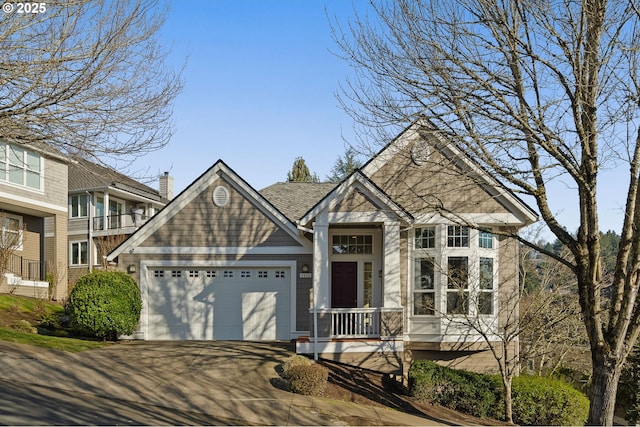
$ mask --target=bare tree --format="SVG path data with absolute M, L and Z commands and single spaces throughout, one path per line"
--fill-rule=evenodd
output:
M 333 34 L 346 60 L 354 67 L 355 78 L 345 84 L 340 98 L 344 108 L 367 130 L 397 131 L 397 127 L 419 120 L 428 128 L 436 129 L 453 149 L 464 153 L 514 191 L 534 200 L 545 224 L 572 255 L 568 258 L 536 248 L 567 266 L 576 279 L 581 310 L 590 345 L 592 364 L 589 424 L 612 425 L 616 391 L 622 367 L 640 333 L 640 310 L 637 297 L 640 271 L 640 90 L 639 8 L 635 0 L 616 1 L 596 0 L 567 0 L 563 2 L 504 0 L 415 1 L 373 2 L 371 14 L 356 18 L 344 29 L 336 22 Z M 609 294 L 602 293 L 605 283 L 602 272 L 598 175 L 615 166 L 628 172 L 620 243 Z M 569 232 L 557 217 L 552 196 L 556 182 L 572 190 L 580 222 L 576 234 Z M 515 238 L 532 247 L 537 245 L 514 234 Z
M 101 237 L 95 239 L 95 243 L 97 251 L 98 264 L 104 269 L 108 269 L 109 265 L 107 261 L 107 255 L 115 249 L 119 245 L 127 239 L 130 236 L 126 234 L 114 234 Z
M 538 375 L 552 374 L 565 365 L 572 354 L 578 353 L 587 343 L 586 333 L 580 315 L 580 307 L 575 297 L 577 288 L 573 274 L 566 266 L 529 248 L 523 247 L 520 264 L 521 284 L 521 296 L 519 301 L 521 316 L 521 322 L 528 326 L 520 331 L 520 366 L 529 368 Z M 535 276 L 532 281 L 526 276 Z
M 166 65 L 166 52 L 158 42 L 158 34 L 168 10 L 157 0 L 67 0 L 29 4 L 29 13 L 18 13 L 19 4 L 13 5 L 13 13 L 2 13 L 0 28 L 0 138 L 18 143 L 44 142 L 63 152 L 97 158 L 101 155 L 133 158 L 164 146 L 169 140 L 172 130 L 172 102 L 183 86 L 178 73 Z

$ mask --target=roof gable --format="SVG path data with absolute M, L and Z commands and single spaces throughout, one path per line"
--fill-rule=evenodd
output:
M 135 251 L 136 248 L 147 245 L 146 241 L 156 233 L 169 233 L 174 225 L 174 219 L 179 218 L 184 211 L 194 204 L 203 206 L 206 199 L 206 206 L 214 206 L 212 199 L 212 188 L 219 186 L 229 187 L 234 196 L 240 195 L 247 202 L 260 213 L 262 221 L 266 218 L 280 230 L 281 238 L 285 235 L 288 241 L 293 241 L 298 245 L 304 247 L 310 247 L 310 242 L 299 234 L 295 225 L 276 208 L 240 177 L 222 161 L 218 160 L 214 165 L 205 172 L 152 218 L 112 252 L 108 257 L 110 261 L 125 251 Z M 212 245 L 228 246 L 234 239 L 225 239 L 223 235 L 234 232 L 231 230 L 219 229 L 220 234 L 215 240 L 207 236 L 198 236 L 197 223 L 194 221 L 193 227 L 188 231 L 189 235 L 198 240 L 203 246 Z M 235 210 L 232 215 L 239 219 L 246 218 L 248 204 Z M 169 241 L 160 243 L 166 246 L 173 245 L 180 242 Z M 209 214 L 205 212 L 200 212 L 201 218 L 208 218 Z M 186 212 L 185 220 L 189 222 L 191 213 Z
M 365 200 L 378 210 L 390 212 L 407 223 L 413 223 L 413 216 L 401 206 L 394 201 L 381 189 L 363 174 L 360 171 L 356 171 L 347 178 L 330 192 L 308 211 L 298 222 L 302 225 L 308 224 L 320 213 L 326 210 L 332 210 L 347 200 L 355 192 L 359 193 L 357 197 L 361 200 Z M 351 204 L 346 202 L 345 206 Z
M 429 206 L 432 214 L 436 212 L 448 216 L 471 213 L 485 213 L 493 217 L 496 222 L 524 225 L 535 222 L 538 218 L 536 212 L 466 154 L 461 152 L 436 129 L 428 123 L 415 122 L 388 144 L 361 168 L 363 173 L 379 185 L 393 198 L 415 215 L 421 216 L 419 203 Z M 416 149 L 426 143 L 429 151 L 428 158 L 415 158 L 421 151 Z

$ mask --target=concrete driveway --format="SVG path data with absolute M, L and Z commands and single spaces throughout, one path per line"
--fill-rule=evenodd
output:
M 104 348 L 75 354 L 4 342 L 0 342 L 0 379 L 16 384 L 20 383 L 53 388 L 62 391 L 142 404 L 148 407 L 171 408 L 181 412 L 208 414 L 235 424 L 284 425 L 343 425 L 356 419 L 359 424 L 392 425 L 437 425 L 433 420 L 409 415 L 393 410 L 292 394 L 276 387 L 280 378 L 275 369 L 293 354 L 289 345 L 273 343 L 215 342 L 147 342 L 141 341 L 123 342 Z M 157 419 L 155 424 L 177 424 L 170 419 Z

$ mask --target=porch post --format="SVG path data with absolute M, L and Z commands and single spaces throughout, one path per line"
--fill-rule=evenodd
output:
M 329 299 L 329 266 L 328 243 L 328 224 L 316 221 L 313 225 L 314 234 L 313 247 L 313 287 L 314 291 L 313 296 L 314 308 L 330 308 Z
M 385 222 L 384 227 L 383 245 L 384 249 L 384 258 L 383 263 L 384 267 L 383 298 L 383 307 L 388 308 L 401 308 L 401 291 L 400 268 L 400 226 L 398 222 Z
M 328 223 L 325 215 L 320 215 L 313 224 L 313 277 L 312 281 L 313 287 L 313 338 L 314 360 L 318 361 L 318 309 L 329 307 L 329 267 L 328 244 Z

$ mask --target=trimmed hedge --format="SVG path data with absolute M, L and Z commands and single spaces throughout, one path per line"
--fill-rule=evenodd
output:
M 326 387 L 328 376 L 328 370 L 319 364 L 314 363 L 309 365 L 300 364 L 292 366 L 287 372 L 286 375 L 289 385 L 290 390 L 295 393 L 306 395 L 318 396 L 322 394 Z
M 489 417 L 497 419 L 504 419 L 503 389 L 500 377 L 496 375 L 487 375 L 452 369 L 438 365 L 434 361 L 418 360 L 413 363 L 409 371 L 409 394 L 420 400 L 434 403 L 478 417 Z M 512 385 L 512 405 L 514 422 L 523 425 L 583 425 L 588 416 L 589 402 L 586 396 L 561 380 L 531 376 L 521 376 L 514 378 Z
M 456 370 L 440 366 L 434 362 L 426 360 L 415 360 L 411 366 L 408 376 L 410 395 L 420 400 L 438 404 L 455 410 L 479 417 L 491 417 L 496 418 L 496 411 L 503 407 L 501 397 L 501 379 L 497 376 L 484 375 L 461 370 Z
M 283 372 L 282 376 L 286 379 L 288 378 L 290 370 L 295 366 L 308 366 L 314 363 L 310 359 L 302 355 L 297 354 L 288 358 L 283 365 Z
M 112 271 L 97 270 L 80 278 L 73 289 L 66 305 L 66 310 L 69 316 L 71 326 L 82 333 L 90 334 L 100 338 L 115 340 L 122 334 L 132 334 L 139 320 L 142 305 L 140 291 L 134 280 L 127 273 Z
M 513 407 L 513 422 L 522 425 L 584 425 L 587 419 L 589 410 L 589 401 L 586 396 L 561 380 L 551 378 L 531 376 L 520 376 L 513 379 L 512 389 Z

